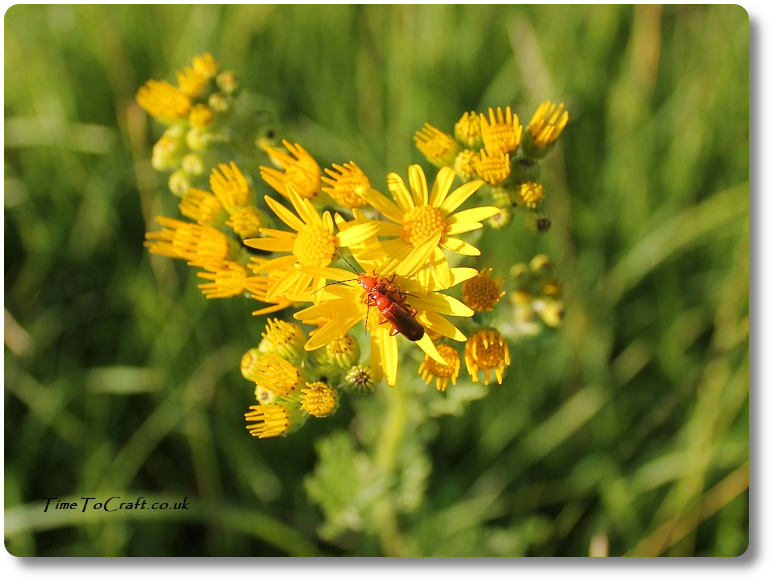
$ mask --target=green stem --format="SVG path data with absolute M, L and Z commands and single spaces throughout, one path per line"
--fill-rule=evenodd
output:
M 382 434 L 375 452 L 375 462 L 378 468 L 387 476 L 394 477 L 400 448 L 406 427 L 408 407 L 406 395 L 399 382 L 396 386 L 386 390 L 388 402 Z M 392 497 L 388 496 L 381 503 L 377 512 L 377 532 L 383 552 L 387 556 L 403 556 L 403 545 L 398 525 L 397 511 Z

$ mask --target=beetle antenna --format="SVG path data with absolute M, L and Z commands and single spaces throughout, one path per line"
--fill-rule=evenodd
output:
M 358 270 L 357 270 L 353 264 L 348 261 L 341 253 L 338 248 L 339 247 L 335 247 L 335 250 L 338 255 L 349 265 L 356 274 L 359 274 Z
M 358 278 L 355 278 L 351 279 L 328 282 L 313 292 L 312 293 L 313 295 L 317 293 L 326 287 L 347 282 L 356 281 L 358 280 Z

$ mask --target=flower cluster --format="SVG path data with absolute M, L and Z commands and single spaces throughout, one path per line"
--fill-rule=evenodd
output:
M 420 363 L 416 374 L 442 391 L 457 383 L 463 363 L 473 382 L 503 381 L 510 359 L 509 344 L 492 319 L 506 290 L 503 276 L 493 276 L 494 268 L 466 265 L 482 255 L 469 236 L 483 229 L 486 221 L 497 227 L 504 212 L 497 193 L 514 189 L 523 207 L 538 210 L 544 195 L 534 173 L 528 181 L 524 170 L 552 147 L 568 119 L 562 108 L 541 107 L 525 133 L 509 107 L 486 116 L 466 112 L 456 125 L 454 138 L 427 124 L 415 138 L 421 151 L 439 168 L 431 183 L 421 165 L 411 164 L 406 175 L 388 172 L 385 194 L 354 161 L 323 165 L 301 144 L 282 139 L 279 145 L 268 144 L 255 124 L 235 123 L 234 101 L 240 88 L 233 73 L 220 71 L 213 57 L 204 54 L 178 74 L 178 86 L 164 81 L 150 81 L 138 92 L 137 101 L 145 110 L 168 127 L 153 149 L 152 164 L 157 170 L 171 171 L 170 189 L 179 199 L 181 218 L 157 217 L 162 229 L 146 234 L 146 245 L 152 253 L 187 261 L 204 281 L 198 287 L 208 299 L 246 296 L 262 303 L 253 315 L 278 314 L 267 322 L 261 341 L 242 356 L 241 374 L 253 384 L 256 403 L 245 416 L 251 434 L 261 438 L 290 434 L 312 417 L 327 417 L 338 409 L 341 394 L 369 394 L 382 380 L 389 388 L 398 382 L 401 356 L 414 353 Z M 533 260 L 509 296 L 514 304 L 518 293 L 532 299 L 527 305 L 550 325 L 546 298 L 535 299 L 535 279 L 546 270 Z M 540 280 L 541 293 L 551 296 L 549 279 Z M 259 186 L 252 177 L 259 175 L 268 188 Z M 496 204 L 484 202 L 487 191 Z
M 514 310 L 514 323 L 520 335 L 528 336 L 537 335 L 541 330 L 541 321 L 547 326 L 553 328 L 561 326 L 564 315 L 564 304 L 562 300 L 563 284 L 553 273 L 554 269 L 548 256 L 541 254 L 536 256 L 528 263 L 519 263 L 512 266 L 510 273 L 516 287 L 509 298 Z
M 488 110 L 488 115 L 472 111 L 464 113 L 454 126 L 454 136 L 427 124 L 415 134 L 415 143 L 428 161 L 437 166 L 452 168 L 463 181 L 480 180 L 484 182 L 494 203 L 501 211 L 489 220 L 492 228 L 504 228 L 513 220 L 513 208 L 525 211 L 527 227 L 533 232 L 548 232 L 552 222 L 544 211 L 545 189 L 540 180 L 540 160 L 553 148 L 570 118 L 562 103 L 545 102 L 538 107 L 526 128 L 521 125 L 518 115 L 509 107 Z

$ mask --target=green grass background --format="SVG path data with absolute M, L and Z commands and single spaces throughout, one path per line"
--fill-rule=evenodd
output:
M 240 355 L 258 340 L 262 326 L 246 301 L 204 301 L 187 266 L 150 258 L 141 243 L 157 212 L 177 213 L 163 178 L 150 168 L 149 153 L 161 130 L 132 101 L 144 80 L 172 76 L 195 55 L 207 51 L 275 109 L 282 135 L 303 144 L 323 165 L 355 159 L 373 178 L 423 161 L 411 138 L 425 121 L 448 131 L 463 111 L 512 105 L 524 120 L 545 99 L 566 102 L 572 120 L 544 166 L 554 230 L 537 240 L 516 223 L 506 235 L 484 234 L 480 247 L 497 269 L 544 251 L 565 283 L 566 323 L 560 330 L 514 347 L 506 382 L 456 416 L 435 420 L 429 480 L 418 509 L 399 519 L 401 533 L 427 556 L 581 556 L 602 552 L 614 555 L 736 556 L 748 547 L 748 258 L 748 16 L 737 6 L 55 6 L 14 6 L 5 14 L 5 542 L 10 553 L 25 556 L 379 555 L 385 551 L 371 534 L 326 541 L 320 536 L 321 510 L 308 499 L 302 484 L 317 462 L 316 441 L 352 421 L 349 409 L 283 439 L 250 439 L 241 418 L 252 396 L 237 367 Z M 177 514 L 42 513 L 43 498 L 94 496 L 194 501 L 190 511 Z

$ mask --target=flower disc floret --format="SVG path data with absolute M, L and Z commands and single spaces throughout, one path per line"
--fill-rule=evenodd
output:
M 468 148 L 474 150 L 480 148 L 482 144 L 482 139 L 481 124 L 479 116 L 476 112 L 471 111 L 463 114 L 454 127 L 455 137 Z
M 483 114 L 480 115 L 481 128 L 483 141 L 485 147 L 488 151 L 493 152 L 513 153 L 519 147 L 522 135 L 522 127 L 519 123 L 518 114 L 513 114 L 510 105 L 504 114 L 499 106 L 496 113 L 491 107 L 489 110 L 489 119 Z
M 435 377 L 437 390 L 444 391 L 450 382 L 455 385 L 461 368 L 461 360 L 457 349 L 448 344 L 438 344 L 436 347 L 440 355 L 446 362 L 446 364 L 439 363 L 438 361 L 426 355 L 418 370 L 423 380 L 429 385 Z
M 499 384 L 502 384 L 504 370 L 510 363 L 510 355 L 508 345 L 502 335 L 496 330 L 489 329 L 477 332 L 467 340 L 465 348 L 465 357 L 466 367 L 474 382 L 478 382 L 478 371 L 483 369 L 485 378 L 485 385 L 489 384 L 491 372 L 494 372 Z
M 463 302 L 476 312 L 490 311 L 496 306 L 500 299 L 506 293 L 502 290 L 503 282 L 503 278 L 499 277 L 495 279 L 492 278 L 492 268 L 480 270 L 479 275 L 464 282 L 461 290 Z
M 411 208 L 404 216 L 402 237 L 403 241 L 417 247 L 430 236 L 436 233 L 443 233 L 447 226 L 445 217 L 442 211 L 428 205 Z
M 271 353 L 267 353 L 257 362 L 252 372 L 253 376 L 250 380 L 279 396 L 286 397 L 292 396 L 300 386 L 301 382 L 301 371 L 293 364 L 281 356 Z
M 459 146 L 453 137 L 425 122 L 423 129 L 416 132 L 414 138 L 417 148 L 421 151 L 428 161 L 437 166 L 448 166 L 453 164 L 459 150 Z
M 312 224 L 306 226 L 298 232 L 293 248 L 293 253 L 298 259 L 300 264 L 307 266 L 324 267 L 330 264 L 334 257 L 336 252 L 336 240 L 335 235 L 327 230 L 324 226 Z
M 291 412 L 285 405 L 279 404 L 268 404 L 250 406 L 251 412 L 245 414 L 245 420 L 253 423 L 246 426 L 252 436 L 260 438 L 276 437 L 284 434 L 288 432 L 291 424 Z
M 313 383 L 306 383 L 306 388 L 302 389 L 301 393 L 300 402 L 302 409 L 315 417 L 321 418 L 326 417 L 335 412 L 338 407 L 339 400 L 336 391 L 325 383 L 319 382 Z
M 323 176 L 321 180 L 330 186 L 322 188 L 329 196 L 341 205 L 350 208 L 361 208 L 367 204 L 365 200 L 359 195 L 356 192 L 358 188 L 367 188 L 371 187 L 371 183 L 365 173 L 354 162 L 350 162 L 343 165 L 334 164 L 332 169 L 326 168 L 325 171 L 328 176 Z

